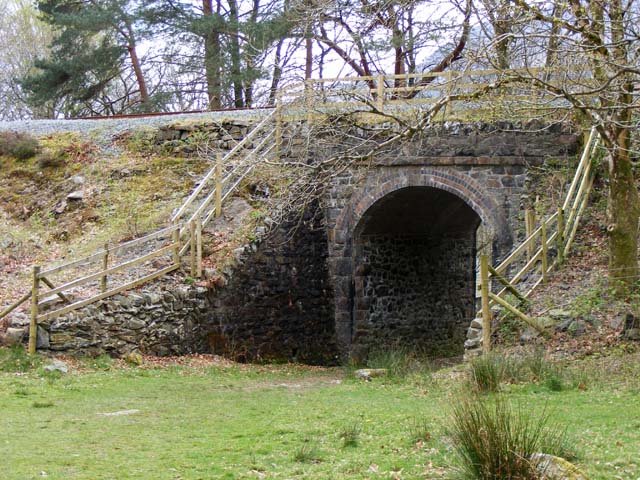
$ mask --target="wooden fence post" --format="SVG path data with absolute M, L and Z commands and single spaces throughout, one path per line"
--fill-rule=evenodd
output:
M 528 239 L 535 229 L 535 211 L 532 209 L 525 209 L 525 228 L 526 238 Z M 535 242 L 531 242 L 527 247 L 527 259 L 530 260 L 535 252 Z
M 483 352 L 488 353 L 491 349 L 490 340 L 491 342 L 491 312 L 489 304 L 489 280 L 488 259 L 487 255 L 483 254 L 480 257 L 481 294 L 482 312 L 483 336 Z
M 196 262 L 196 278 L 201 278 L 202 274 L 202 252 L 203 248 L 202 243 L 202 222 L 199 218 L 196 225 L 196 247 L 197 251 Z
M 222 210 L 222 156 L 221 152 L 218 152 L 216 161 L 215 180 L 215 205 L 216 217 L 220 217 Z
M 558 207 L 557 224 L 557 235 L 556 239 L 557 257 L 557 262 L 559 266 L 563 264 L 564 260 L 564 253 L 563 255 L 564 247 L 564 211 L 562 207 Z
M 313 79 L 306 79 L 304 82 L 305 87 L 304 90 L 305 105 L 307 125 L 311 126 L 313 122 L 313 115 L 312 111 L 313 101 Z
M 384 112 L 385 88 L 384 74 L 379 74 L 377 80 L 376 107 L 380 112 Z
M 39 276 L 41 268 L 40 266 L 33 266 L 32 282 L 33 281 L 31 297 L 31 313 L 29 334 L 28 353 L 32 355 L 36 353 L 37 345 L 38 312 L 38 307 L 39 297 L 38 299 L 39 283 L 40 279 Z
M 174 265 L 180 266 L 180 227 L 175 224 L 173 224 L 174 230 L 172 233 L 172 241 L 174 245 L 173 248 L 173 261 Z
M 546 221 L 543 217 L 541 224 L 542 251 L 542 279 L 543 283 L 547 283 L 548 260 L 547 241 Z
M 103 262 L 102 266 L 104 271 L 108 270 L 109 258 L 109 244 L 105 243 L 104 247 L 105 251 L 103 257 Z M 104 273 L 101 279 L 101 291 L 104 292 L 107 290 L 107 275 L 105 274 Z
M 275 124 L 276 160 L 281 160 L 282 131 L 282 107 L 281 103 L 282 101 L 280 89 L 276 94 Z
M 191 220 L 189 223 L 190 239 L 189 238 L 190 244 L 190 273 L 191 277 L 196 277 L 196 232 L 195 220 Z

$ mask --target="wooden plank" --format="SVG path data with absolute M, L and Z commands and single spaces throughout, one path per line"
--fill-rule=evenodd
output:
M 501 283 L 505 286 L 506 291 L 508 291 L 514 295 L 519 299 L 523 301 L 527 299 L 504 277 L 498 272 L 490 265 L 488 265 L 488 269 L 492 276 L 496 278 Z
M 41 279 L 44 276 L 48 276 L 59 272 L 63 270 L 79 266 L 84 264 L 103 259 L 105 251 L 103 250 L 99 250 L 91 255 L 44 270 L 40 272 Z M 170 233 L 177 226 L 171 226 L 157 231 L 145 236 L 111 247 L 109 252 L 114 252 L 119 250 L 126 249 L 159 237 L 166 233 Z
M 587 162 L 590 162 L 590 150 L 596 134 L 596 130 L 595 127 L 592 127 L 589 137 L 582 154 L 581 159 L 577 168 L 573 179 L 562 206 L 563 211 L 567 211 L 582 172 L 585 167 Z
M 101 300 L 117 294 L 129 289 L 134 288 L 157 278 L 178 269 L 178 265 L 172 265 L 149 275 L 147 275 L 136 280 L 99 294 L 87 299 L 75 303 L 65 307 L 45 314 L 40 317 L 41 322 L 60 316 Z
M 79 278 L 66 283 L 47 293 L 51 294 L 55 294 L 100 278 L 104 275 L 109 275 L 139 264 L 156 257 L 172 251 L 174 247 L 173 244 L 171 244 L 137 258 L 119 264 L 102 271 Z
M 541 234 L 541 225 L 527 238 L 502 261 L 495 269 L 498 273 L 503 274 L 508 266 L 526 251 L 528 245 L 536 240 L 537 236 Z M 545 220 L 547 226 L 554 221 L 557 217 L 557 212 L 556 212 Z
M 54 289 L 55 288 L 53 284 L 47 278 L 40 275 L 40 277 L 41 281 L 47 285 L 50 289 Z M 69 304 L 72 303 L 70 299 L 63 294 L 61 293 L 57 293 L 58 297 L 65 302 Z
M 104 251 L 99 251 L 95 253 L 85 257 L 53 267 L 46 270 L 40 272 L 40 275 L 47 276 L 55 274 L 63 270 L 72 268 L 94 262 L 102 258 Z
M 199 185 L 194 190 L 172 218 L 171 221 L 174 222 L 181 217 L 186 210 L 205 187 L 208 182 L 215 175 L 216 165 L 209 170 L 209 171 L 201 180 Z M 239 151 L 260 132 L 267 123 L 272 120 L 273 116 L 275 115 L 275 111 L 272 111 L 269 115 L 262 120 L 256 127 L 235 146 L 225 155 L 224 160 L 225 162 Z
M 588 195 L 590 191 L 590 183 L 592 179 L 591 169 L 592 170 L 591 160 L 589 157 L 589 161 L 585 168 L 579 187 L 572 205 L 566 218 L 566 228 L 568 231 L 572 231 L 576 222 L 577 211 L 580 207 L 583 201 L 583 197 Z
M 30 291 L 8 307 L 0 313 L 0 319 L 4 318 L 4 317 L 10 313 L 31 297 L 32 293 L 31 291 Z
M 583 197 L 582 202 L 578 209 L 574 222 L 569 233 L 565 247 L 563 253 L 566 258 L 571 248 L 579 223 L 582 213 L 588 201 L 589 195 L 590 190 L 593 183 L 593 176 L 591 176 L 589 184 L 586 193 Z
M 171 234 L 176 228 L 180 228 L 179 224 L 172 225 L 168 227 L 163 228 L 155 232 L 149 234 L 142 237 L 137 238 L 124 243 L 116 245 L 112 245 L 109 249 L 110 253 L 113 253 L 121 250 L 125 250 L 138 245 L 145 243 L 149 241 L 154 240 L 163 236 Z
M 512 313 L 539 332 L 544 334 L 544 328 L 541 326 L 534 320 L 500 297 L 490 292 L 489 293 L 489 297 L 497 303 Z

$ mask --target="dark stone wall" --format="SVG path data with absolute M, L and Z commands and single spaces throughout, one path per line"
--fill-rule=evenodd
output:
M 389 235 L 363 235 L 356 247 L 355 306 L 352 354 L 357 357 L 366 356 L 367 352 L 380 346 L 396 345 L 419 351 L 434 357 L 444 357 L 461 355 L 466 331 L 470 318 L 474 316 L 475 258 L 475 236 L 472 232 L 465 237 L 450 238 L 444 237 Z
M 210 293 L 211 309 L 202 327 L 207 336 L 212 353 L 224 354 L 240 360 L 294 360 L 314 364 L 330 364 L 336 362 L 337 354 L 335 340 L 333 286 L 329 277 L 327 265 L 328 246 L 325 227 L 321 220 L 307 215 L 300 223 L 296 218 L 281 227 L 243 258 L 242 264 L 236 267 L 229 284 L 219 291 Z
M 112 297 L 41 325 L 39 329 L 38 348 L 73 355 L 95 355 L 105 353 L 118 356 L 134 351 L 162 356 L 209 352 L 226 355 L 240 361 L 285 361 L 294 360 L 314 364 L 334 364 L 337 360 L 335 337 L 333 286 L 329 278 L 327 263 L 328 243 L 323 219 L 316 204 L 302 220 L 296 216 L 261 241 L 245 246 L 235 265 L 227 271 L 223 287 L 209 287 L 153 284 L 140 291 Z M 23 329 L 29 322 L 25 316 Z

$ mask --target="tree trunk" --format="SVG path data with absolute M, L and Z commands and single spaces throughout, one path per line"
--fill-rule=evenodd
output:
M 205 53 L 205 75 L 207 83 L 207 90 L 209 105 L 209 109 L 217 109 L 221 108 L 221 76 L 220 71 L 221 67 L 220 52 L 220 33 L 215 30 L 208 32 L 204 39 Z M 213 0 L 203 0 L 203 16 L 213 16 Z M 220 5 L 218 0 L 218 11 Z
M 132 64 L 139 89 L 141 102 L 143 111 L 148 112 L 152 109 L 149 101 L 149 96 L 147 87 L 138 56 L 137 55 L 136 48 L 134 44 L 130 44 L 128 48 L 129 54 Z
M 239 21 L 238 8 L 236 0 L 228 0 L 230 19 L 231 64 L 231 77 L 233 85 L 234 95 L 234 106 L 241 109 L 244 105 L 243 92 L 243 83 L 241 61 L 241 57 L 239 37 Z
M 616 136 L 617 143 L 611 151 L 609 161 L 610 184 L 608 214 L 609 249 L 610 253 L 609 264 L 609 275 L 616 293 L 623 295 L 629 291 L 638 279 L 638 261 L 637 257 L 638 239 L 638 222 L 640 211 L 640 204 L 631 161 L 628 154 L 630 145 L 629 129 L 620 129 Z

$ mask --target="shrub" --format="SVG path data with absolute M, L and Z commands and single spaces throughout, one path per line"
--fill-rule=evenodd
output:
M 506 365 L 508 361 L 502 356 L 495 353 L 487 353 L 473 359 L 470 365 L 470 380 L 473 389 L 483 393 L 492 392 L 497 392 L 501 383 L 504 381 L 507 369 Z
M 30 135 L 16 132 L 0 132 L 0 155 L 6 155 L 11 156 L 19 160 L 25 160 L 34 157 L 38 152 L 40 148 L 39 143 L 35 138 Z
M 42 361 L 38 355 L 29 355 L 23 346 L 19 345 L 15 345 L 8 348 L 4 348 L 0 349 L 0 371 L 11 372 L 25 372 L 38 367 Z
M 451 438 L 460 463 L 460 467 L 465 478 L 476 480 L 510 479 L 525 480 L 540 478 L 534 464 L 529 460 L 534 453 L 545 453 L 553 455 L 560 455 L 566 451 L 566 437 L 563 431 L 549 426 L 549 416 L 545 413 L 535 417 L 520 408 L 515 408 L 499 397 L 492 401 L 479 398 L 464 398 L 453 409 L 450 429 L 448 433 Z

